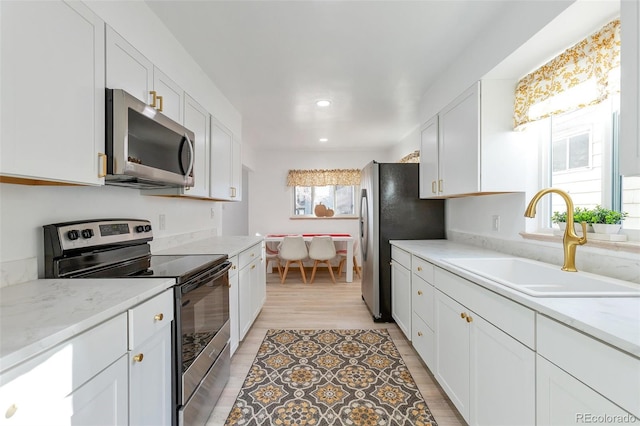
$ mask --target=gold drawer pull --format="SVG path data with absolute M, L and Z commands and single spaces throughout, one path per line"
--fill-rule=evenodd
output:
M 418 290 L 417 294 L 420 295 L 422 295 L 424 293 L 420 290 Z
M 8 419 L 12 417 L 17 411 L 18 408 L 16 404 L 11 404 L 13 405 L 9 406 L 5 413 L 5 418 Z
M 152 97 L 152 102 L 150 105 L 151 107 L 156 108 L 157 102 L 157 92 L 155 91 L 151 91 L 149 92 Z
M 154 320 L 158 321 L 162 321 L 164 317 L 163 314 L 164 313 L 159 313 L 154 316 Z
M 144 357 L 143 353 L 141 353 L 134 356 L 133 359 L 136 362 L 142 362 Z
M 463 319 L 467 318 L 467 314 L 464 312 L 463 311 L 460 315 L 462 319 Z
M 419 331 L 418 331 L 417 335 L 420 337 L 424 334 L 423 333 Z
M 103 153 L 98 153 L 98 156 L 100 160 L 102 167 L 101 166 L 101 171 L 98 175 L 99 179 L 100 178 L 106 177 L 107 173 L 107 155 Z
M 421 266 L 418 266 L 417 269 L 418 272 L 421 272 L 423 270 Z
M 435 194 L 437 193 L 436 188 L 436 181 L 432 181 L 432 193 Z
M 256 266 L 255 265 L 251 265 L 251 269 L 255 269 Z
M 466 319 L 467 323 L 471 323 L 473 320 L 471 316 L 470 315 L 466 317 Z
M 158 110 L 159 112 L 163 112 L 163 97 L 161 96 L 157 96 L 157 98 L 159 102 L 159 106 Z

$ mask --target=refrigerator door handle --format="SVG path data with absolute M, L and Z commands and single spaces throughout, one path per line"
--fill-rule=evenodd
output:
M 363 188 L 361 191 L 360 219 L 360 244 L 362 252 L 363 261 L 367 261 L 368 249 L 368 221 L 369 217 L 368 208 L 368 201 L 367 190 Z

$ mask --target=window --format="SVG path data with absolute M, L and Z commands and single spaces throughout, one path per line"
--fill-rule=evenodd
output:
M 569 171 L 573 169 L 585 168 L 589 166 L 590 148 L 590 132 L 585 132 L 572 136 L 555 139 L 554 137 L 552 144 L 553 172 L 558 172 Z
M 328 210 L 333 210 L 332 216 L 352 216 L 356 214 L 355 208 L 356 202 L 355 198 L 357 193 L 356 186 L 340 185 L 326 185 L 322 186 L 294 186 L 294 216 L 315 216 L 315 207 L 321 204 Z
M 356 198 L 360 181 L 360 169 L 333 169 L 317 170 L 289 170 L 287 178 L 287 185 L 293 188 L 293 216 L 331 217 L 352 216 L 356 215 Z

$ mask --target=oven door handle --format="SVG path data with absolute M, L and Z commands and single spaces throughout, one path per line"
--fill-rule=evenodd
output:
M 205 285 L 212 286 L 211 283 L 226 275 L 231 267 L 232 267 L 232 263 L 226 260 L 223 264 L 209 272 L 196 277 L 194 281 L 190 283 L 183 284 L 181 287 L 181 293 L 185 294 L 196 289 Z

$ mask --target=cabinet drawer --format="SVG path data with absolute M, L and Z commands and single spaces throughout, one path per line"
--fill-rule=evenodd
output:
M 433 329 L 435 328 L 434 321 L 434 294 L 435 290 L 433 286 L 428 283 L 414 274 L 412 281 L 413 292 L 412 297 L 412 306 L 413 312 L 420 316 L 427 325 Z
M 129 310 L 128 324 L 129 336 L 129 350 L 132 350 L 149 338 L 159 330 L 170 324 L 173 319 L 173 304 L 174 298 L 173 289 L 168 289 L 162 293 L 143 303 Z
M 65 409 L 59 405 L 63 399 L 102 371 L 126 353 L 126 312 L 115 317 L 25 362 L 3 372 L 0 376 L 0 413 L 4 414 L 15 410 L 14 420 L 22 418 L 34 420 L 40 413 L 44 416 L 41 424 L 45 424 Z
M 242 269 L 258 258 L 261 256 L 262 244 L 257 244 L 242 252 L 238 255 L 238 259 L 239 269 Z
M 407 269 L 411 270 L 411 254 L 395 246 L 391 246 L 391 259 L 396 262 L 403 266 Z
M 412 272 L 421 278 L 428 283 L 433 285 L 434 279 L 434 265 L 414 255 L 412 258 Z
M 634 357 L 585 335 L 580 332 L 539 314 L 537 320 L 537 342 L 538 354 L 544 357 L 576 378 L 634 415 L 640 418 L 640 359 Z
M 435 268 L 434 282 L 435 287 L 497 327 L 521 342 L 530 348 L 535 349 L 535 311 L 483 288 L 476 284 L 440 268 Z
M 412 324 L 412 343 L 415 350 L 430 370 L 434 371 L 435 365 L 435 332 L 413 311 Z
M 233 277 L 233 276 L 237 275 L 239 269 L 238 264 L 239 266 L 238 260 L 238 256 L 233 256 L 228 259 L 231 263 L 232 265 L 228 272 L 229 274 L 229 278 Z

